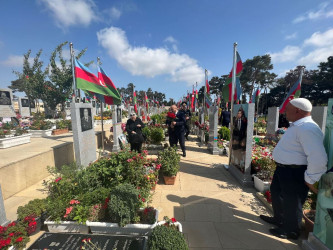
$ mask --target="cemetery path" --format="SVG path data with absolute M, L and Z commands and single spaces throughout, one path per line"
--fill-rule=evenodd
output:
M 228 157 L 210 154 L 204 145 L 200 147 L 194 136 L 190 136 L 190 141 L 186 141 L 187 151 L 187 158 L 181 158 L 181 169 L 177 176 L 176 185 L 164 185 L 164 183 L 158 183 L 153 198 L 152 205 L 160 210 L 159 221 L 165 216 L 174 217 L 183 224 L 183 231 L 189 246 L 191 250 L 208 249 L 214 250 L 219 249 L 300 249 L 302 239 L 306 239 L 304 235 L 297 241 L 282 240 L 269 234 L 270 225 L 260 220 L 258 214 L 269 213 L 255 195 L 255 188 L 242 188 L 237 181 L 222 165 L 228 163 Z M 31 199 L 45 197 L 41 190 L 43 186 L 41 181 L 9 198 L 4 201 L 8 220 L 15 220 L 17 207 L 25 204 Z M 31 237 L 30 245 L 40 234 Z
M 300 249 L 301 241 L 305 236 L 296 241 L 283 240 L 270 235 L 269 230 L 272 226 L 259 219 L 259 214 L 268 214 L 268 211 L 258 199 L 255 195 L 256 192 L 254 188 L 242 188 L 235 178 L 224 168 L 222 164 L 228 164 L 228 157 L 210 154 L 204 145 L 200 147 L 194 136 L 190 136 L 190 141 L 186 141 L 187 153 L 186 158 L 181 157 L 180 170 L 177 176 L 175 185 L 164 185 L 164 183 L 158 183 L 153 198 L 153 206 L 160 210 L 159 220 L 162 220 L 164 216 L 174 217 L 182 223 L 184 233 L 190 249 L 271 249 Z

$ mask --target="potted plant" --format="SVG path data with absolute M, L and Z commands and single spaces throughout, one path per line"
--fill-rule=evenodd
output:
M 46 211 L 46 199 L 36 199 L 29 201 L 28 204 L 27 204 L 23 206 L 19 206 L 17 210 L 17 216 L 18 220 L 24 222 L 29 230 L 27 230 L 29 235 L 39 232 L 42 226 L 44 219 Z
M 56 129 L 52 131 L 52 135 L 58 135 L 66 133 L 70 132 L 69 131 L 67 122 L 64 120 L 59 120 L 57 121 L 56 122 Z
M 107 206 L 99 206 L 93 211 L 95 215 L 102 214 L 100 210 L 104 208 L 106 210 L 104 219 L 97 216 L 94 218 L 102 221 L 103 222 L 95 221 L 87 221 L 86 223 L 90 228 L 92 233 L 102 234 L 137 235 L 148 235 L 156 225 L 158 216 L 158 210 L 148 207 L 140 210 L 141 198 L 138 189 L 130 184 L 126 183 L 118 186 L 111 190 L 110 197 L 107 202 Z
M 172 227 L 163 226 L 161 225 L 157 225 L 153 230 L 148 240 L 148 246 L 150 250 L 169 249 L 185 250 L 189 249 L 187 245 L 184 237 L 182 233 Z
M 180 168 L 179 164 L 180 160 L 180 155 L 177 154 L 176 147 L 173 148 L 169 147 L 158 153 L 160 154 L 158 156 L 158 161 L 161 165 L 161 169 L 165 183 L 165 184 L 170 185 L 174 185 L 176 177 L 177 174 Z

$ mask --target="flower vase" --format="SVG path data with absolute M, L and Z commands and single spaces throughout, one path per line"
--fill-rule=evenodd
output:
M 254 178 L 254 185 L 256 189 L 260 192 L 264 192 L 269 190 L 270 188 L 271 183 L 266 181 L 264 181 L 260 179 L 255 175 L 253 176 Z
M 314 214 L 315 216 L 316 210 L 305 209 L 304 211 L 303 209 L 303 217 L 305 221 L 305 225 L 304 223 L 305 228 L 306 236 L 310 233 L 308 232 L 313 232 L 314 224 L 314 220 L 313 222 L 309 215 L 312 214 Z

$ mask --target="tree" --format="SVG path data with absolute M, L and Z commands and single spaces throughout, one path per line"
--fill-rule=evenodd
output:
M 262 88 L 271 87 L 277 75 L 268 71 L 273 70 L 273 64 L 271 64 L 271 56 L 267 54 L 262 56 L 256 56 L 251 59 L 246 60 L 243 65 L 243 69 L 242 73 L 240 77 L 240 81 L 243 89 L 243 93 L 247 93 L 251 97 L 253 92 L 255 86 L 253 85 L 258 84 L 262 90 Z
M 213 76 L 209 82 L 210 89 L 210 93 L 212 94 L 216 94 L 217 95 L 221 93 L 222 89 L 223 86 L 225 82 L 228 75 L 222 75 L 221 77 L 215 76 Z

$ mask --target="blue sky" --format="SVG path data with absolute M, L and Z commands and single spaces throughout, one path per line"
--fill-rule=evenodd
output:
M 33 57 L 39 49 L 43 49 L 42 58 L 46 64 L 51 53 L 58 44 L 65 41 L 73 42 L 75 50 L 88 49 L 81 62 L 95 60 L 98 55 L 103 63 L 103 68 L 112 79 L 117 87 L 126 87 L 128 83 L 133 82 L 138 90 L 146 90 L 149 86 L 154 90 L 166 93 L 166 97 L 178 99 L 197 82 L 200 88 L 204 82 L 204 69 L 209 70 L 209 78 L 229 73 L 232 66 L 233 43 L 238 41 L 238 51 L 243 61 L 258 55 L 271 54 L 275 73 L 282 77 L 289 70 L 301 64 L 310 69 L 316 68 L 319 62 L 326 61 L 327 57 L 333 55 L 333 1 L 297 0 L 292 1 L 282 0 L 277 1 L 271 0 L 211 0 L 207 1 L 193 0 L 161 0 L 157 1 L 111 0 L 13 0 L 0 2 L 0 88 L 6 87 L 16 78 L 12 70 L 22 70 L 23 55 L 31 48 Z M 65 48 L 65 55 L 69 55 L 69 48 Z M 95 63 L 90 69 L 97 71 Z

